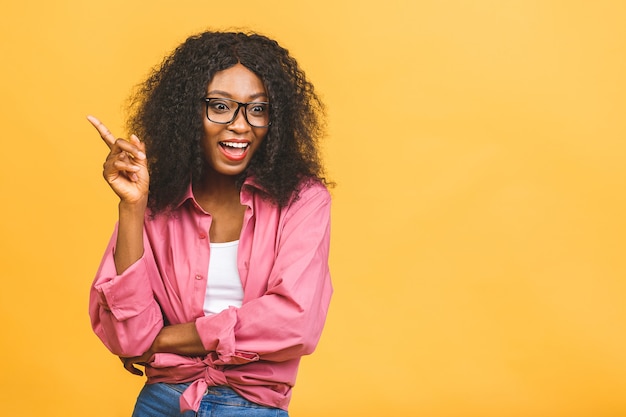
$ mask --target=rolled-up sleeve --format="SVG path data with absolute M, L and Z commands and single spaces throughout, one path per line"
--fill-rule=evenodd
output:
M 111 352 L 117 355 L 129 357 L 141 355 L 148 350 L 159 331 L 163 326 L 163 316 L 160 308 L 154 297 L 151 285 L 151 277 L 159 274 L 158 270 L 154 261 L 150 246 L 144 233 L 144 246 L 145 250 L 143 256 L 121 274 L 117 274 L 114 261 L 114 255 L 117 232 L 116 228 L 107 248 L 91 288 L 89 308 L 92 327 L 97 335 Z

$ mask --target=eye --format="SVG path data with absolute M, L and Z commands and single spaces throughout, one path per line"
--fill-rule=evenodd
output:
M 223 100 L 209 100 L 208 104 L 210 111 L 217 113 L 226 113 L 230 111 L 230 108 L 227 102 Z
M 263 115 L 267 112 L 268 106 L 266 103 L 250 103 L 248 107 L 248 112 L 252 115 L 259 116 Z

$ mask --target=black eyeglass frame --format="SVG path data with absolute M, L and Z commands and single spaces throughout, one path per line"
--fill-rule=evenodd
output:
M 258 104 L 267 105 L 269 109 L 270 103 L 266 101 L 244 102 L 240 102 L 232 99 L 215 97 L 208 97 L 204 98 L 205 106 L 205 113 L 208 120 L 214 123 L 226 125 L 232 123 L 236 118 L 238 114 L 240 109 L 243 108 L 244 119 L 251 127 L 264 128 L 271 126 L 271 120 L 269 120 L 267 125 L 258 126 L 253 124 L 248 120 L 247 111 L 247 106 L 253 104 Z M 209 103 L 214 100 L 223 100 L 235 103 L 237 104 L 237 108 L 234 112 L 232 117 L 229 121 L 223 122 L 215 121 L 210 118 L 208 113 L 209 107 Z

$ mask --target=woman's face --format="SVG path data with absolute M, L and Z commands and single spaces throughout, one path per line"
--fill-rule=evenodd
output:
M 204 140 L 202 144 L 206 160 L 210 167 L 218 174 L 232 176 L 239 174 L 246 168 L 255 152 L 260 146 L 268 131 L 268 127 L 252 127 L 246 119 L 243 105 L 232 122 L 225 124 L 216 123 L 209 120 L 203 111 Z M 228 99 L 243 103 L 254 102 L 268 102 L 268 96 L 262 80 L 243 65 L 238 64 L 225 70 L 217 72 L 208 85 L 206 97 L 214 99 Z M 237 104 L 230 101 L 221 101 L 217 100 L 211 102 L 211 106 L 215 106 L 216 113 L 237 109 Z M 248 115 L 250 120 L 256 125 L 255 120 L 250 112 L 261 109 L 249 108 Z M 222 121 L 221 116 L 215 116 L 215 120 Z

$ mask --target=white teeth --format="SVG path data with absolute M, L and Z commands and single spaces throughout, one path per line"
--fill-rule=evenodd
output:
M 244 148 L 248 147 L 249 144 L 247 143 L 229 142 L 221 142 L 221 145 L 236 148 Z

